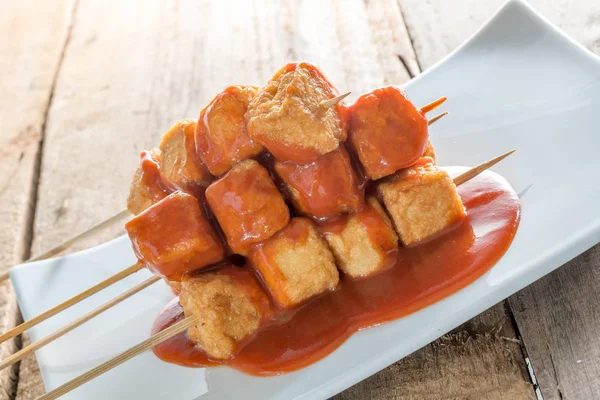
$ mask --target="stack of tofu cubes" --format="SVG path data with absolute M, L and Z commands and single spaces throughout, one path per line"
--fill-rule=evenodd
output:
M 197 125 L 189 121 L 177 125 L 163 137 L 161 147 L 145 155 L 142 162 L 158 164 L 161 175 L 159 182 L 141 167 L 136 173 L 129 197 L 130 209 L 138 215 L 126 226 L 138 258 L 181 291 L 181 302 L 187 315 L 198 315 L 201 321 L 190 329 L 190 337 L 213 359 L 226 359 L 236 353 L 237 345 L 255 334 L 260 327 L 272 320 L 276 310 L 290 309 L 337 288 L 340 278 L 338 269 L 348 278 L 363 278 L 395 266 L 400 244 L 414 246 L 443 232 L 465 219 L 465 211 L 452 179 L 435 164 L 432 145 L 427 140 L 427 120 L 416 108 L 406 111 L 406 96 L 399 88 L 389 87 L 369 94 L 355 102 L 376 108 L 366 110 L 338 105 L 326 110 L 320 109 L 318 101 L 332 98 L 334 93 L 315 66 L 305 63 L 295 63 L 279 71 L 265 88 L 237 85 L 225 89 L 201 113 Z M 369 125 L 368 113 L 376 113 L 383 99 L 393 99 L 392 106 L 410 114 L 412 123 L 426 134 L 419 145 L 405 144 L 393 137 L 397 117 L 387 109 L 376 117 L 386 126 Z M 229 260 L 232 253 L 244 256 L 246 268 L 233 266 Z

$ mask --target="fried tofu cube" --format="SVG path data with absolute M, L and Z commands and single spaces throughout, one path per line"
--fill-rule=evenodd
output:
M 188 334 L 191 340 L 211 358 L 216 359 L 225 359 L 229 358 L 239 351 L 244 342 L 255 334 L 264 322 L 272 316 L 268 297 L 250 271 L 246 269 L 232 266 L 227 266 L 216 271 L 183 276 L 181 288 L 180 303 L 184 310 L 186 317 L 198 316 L 199 321 L 188 329 Z
M 137 257 L 156 273 L 164 277 L 168 280 L 180 280 L 184 273 L 200 269 L 223 260 L 225 256 L 224 248 L 213 228 L 203 214 L 198 202 L 194 196 L 177 191 L 147 209 L 128 222 L 125 226 Z
M 317 67 L 304 61 L 299 63 L 290 63 L 280 69 L 250 103 L 246 115 L 248 133 L 251 138 L 265 146 L 277 159 L 284 161 L 293 161 L 301 163 L 309 163 L 334 150 L 346 139 L 346 109 L 341 103 L 331 107 L 323 107 L 320 103 L 338 96 L 337 90 Z
M 436 160 L 436 156 L 434 148 L 432 143 L 431 140 L 428 140 L 428 141 L 422 156 L 425 157 L 430 157 L 433 161 L 435 164 Z
M 275 161 L 274 166 L 275 171 L 285 184 L 295 209 L 301 213 L 319 218 L 325 218 L 346 212 L 356 211 L 361 207 L 364 201 L 364 192 L 360 181 L 352 166 L 350 157 L 344 148 L 340 147 L 336 150 L 327 154 L 310 164 L 300 164 L 289 161 L 285 162 Z
M 171 186 L 172 191 L 181 190 L 188 192 L 198 197 L 204 190 L 212 180 L 212 177 L 204 164 L 200 161 L 196 155 L 195 137 L 196 123 L 194 120 L 182 120 L 173 125 L 162 137 L 159 147 L 162 154 L 160 165 L 160 169 L 163 180 L 167 185 Z
M 333 221 L 324 223 L 319 226 L 333 253 L 338 266 L 346 275 L 354 278 L 365 277 L 386 269 L 394 265 L 397 259 L 398 249 L 398 239 L 391 222 L 379 202 L 373 197 L 368 197 L 365 206 L 358 212 Z
M 196 147 L 198 154 L 213 175 L 219 176 L 225 173 L 238 162 L 257 156 L 265 149 L 262 145 L 252 140 L 247 134 L 245 116 L 249 103 L 257 94 L 259 88 L 249 85 L 235 85 L 228 87 L 220 93 L 201 111 L 196 130 Z
M 210 185 L 206 191 L 206 198 L 222 229 L 232 250 L 237 254 L 246 255 L 248 249 L 251 245 L 267 239 L 287 225 L 290 219 L 289 210 L 266 169 L 254 160 L 246 160 L 236 165 L 220 179 Z
M 400 169 L 409 167 L 421 157 L 426 146 L 428 138 L 428 124 L 425 115 L 417 108 L 411 102 L 402 90 L 393 86 L 388 86 L 363 95 L 350 107 L 348 134 L 349 142 L 356 153 L 368 177 L 372 179 L 378 179 L 392 174 Z
M 155 148 L 149 151 L 143 151 L 140 156 L 141 160 L 133 178 L 127 202 L 127 209 L 134 215 L 138 215 L 149 207 L 163 199 L 170 193 L 164 186 L 160 173 L 161 151 Z
M 293 307 L 313 297 L 336 288 L 339 280 L 339 276 L 333 255 L 329 249 L 327 243 L 321 236 L 313 222 L 305 218 L 293 218 L 287 227 L 267 240 L 253 247 L 250 251 L 248 258 L 249 262 L 259 273 L 278 305 L 282 308 L 288 308 Z
M 399 172 L 385 180 L 378 185 L 378 190 L 383 200 L 383 203 L 392 219 L 395 228 L 402 242 L 408 246 L 422 242 L 444 232 L 457 224 L 465 218 L 466 214 L 464 207 L 455 185 L 449 175 L 444 171 L 440 169 L 429 159 L 423 158 L 423 162 Z

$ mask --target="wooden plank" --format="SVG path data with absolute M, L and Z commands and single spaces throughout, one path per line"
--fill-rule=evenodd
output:
M 34 198 L 38 172 L 38 157 L 47 107 L 71 16 L 72 0 L 39 3 L 34 1 L 2 2 L 0 16 L 0 52 L 2 59 L 0 70 L 0 85 L 2 92 L 0 99 L 0 172 L 0 262 L 0 271 L 5 271 L 29 256 L 29 247 L 31 235 L 32 205 Z M 20 316 L 12 288 L 8 281 L 0 284 L 0 331 L 5 332 L 20 322 Z M 0 398 L 6 399 L 14 397 L 18 369 L 16 365 L 0 372 Z M 20 347 L 20 337 L 0 345 L 0 359 L 10 355 Z
M 597 333 L 600 328 L 600 319 L 596 305 L 600 302 L 600 293 L 597 289 L 600 284 L 597 268 L 600 264 L 600 247 L 597 246 L 552 274 L 535 283 L 510 298 L 510 304 L 544 399 L 583 399 L 600 398 L 600 344 Z M 504 0 L 495 0 L 484 2 L 469 0 L 446 2 L 439 0 L 399 0 L 421 65 L 428 68 L 466 39 L 500 7 Z M 590 50 L 600 54 L 600 3 L 581 0 L 531 0 L 532 4 L 547 18 Z
M 600 301 L 600 293 L 598 289 L 600 282 L 600 246 L 596 246 L 551 274 L 543 278 L 510 298 L 510 303 L 538 381 L 544 400 L 575 399 L 600 399 L 600 338 L 598 334 L 600 327 L 600 311 L 597 306 Z
M 34 229 L 33 252 L 40 252 L 124 208 L 130 180 L 137 163 L 139 151 L 157 144 L 160 135 L 179 119 L 197 116 L 202 106 L 227 85 L 235 83 L 264 83 L 283 63 L 297 59 L 307 59 L 319 64 L 341 90 L 352 90 L 354 96 L 393 79 L 407 80 L 409 74 L 398 67 L 398 58 L 379 59 L 377 43 L 362 1 L 304 2 L 243 2 L 229 1 L 133 2 L 80 0 L 71 37 L 59 75 L 48 119 Z M 34 360 L 31 356 L 22 363 L 18 400 L 35 398 L 44 391 Z M 90 241 L 86 246 L 108 238 L 122 230 L 116 229 Z M 402 54 L 408 49 L 397 36 L 394 51 Z M 385 66 L 388 59 L 395 66 Z
M 513 329 L 502 303 L 495 306 L 441 338 L 377 374 L 370 377 L 335 397 L 336 400 L 348 400 L 369 398 L 396 400 L 471 399 L 498 400 L 506 399 L 535 400 L 535 394 L 528 379 L 524 361 Z
M 520 361 L 513 358 L 511 353 L 505 351 L 506 343 L 501 339 L 480 335 L 472 337 L 463 333 L 446 336 L 420 350 L 404 360 L 371 377 L 340 394 L 336 399 L 355 400 L 370 398 L 375 399 L 414 400 L 443 399 L 472 399 L 488 400 L 511 399 L 526 399 L 535 400 L 535 395 L 529 384 L 522 379 Z

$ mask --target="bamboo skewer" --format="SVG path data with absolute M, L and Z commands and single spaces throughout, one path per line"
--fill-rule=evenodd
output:
M 63 395 L 110 370 L 115 367 L 140 354 L 163 342 L 185 330 L 198 321 L 198 316 L 191 316 L 177 323 L 162 331 L 155 334 L 146 340 L 78 377 L 43 395 L 36 400 L 53 400 Z
M 142 269 L 144 265 L 140 263 L 136 263 L 114 275 L 106 279 L 86 290 L 56 306 L 21 324 L 0 336 L 0 343 L 1 343 L 21 333 L 45 320 L 74 305 L 109 286 Z
M 323 101 L 318 105 L 323 108 L 328 108 L 333 106 L 337 104 L 343 100 L 346 97 L 352 93 L 348 92 L 328 100 Z
M 91 311 L 51 334 L 35 342 L 6 358 L 0 362 L 0 370 L 4 369 L 15 362 L 20 360 L 30 353 L 50 343 L 105 311 L 135 294 L 161 279 L 159 276 L 155 275 L 146 280 L 97 308 Z
M 38 256 L 26 260 L 26 262 L 30 262 L 42 260 L 49 258 L 65 250 L 78 242 L 83 240 L 104 229 L 116 222 L 129 215 L 129 210 L 123 210 L 117 214 L 103 221 L 97 225 L 78 235 L 69 239 L 48 251 Z M 10 270 L 0 274 L 0 283 L 10 277 Z
M 449 114 L 450 113 L 446 111 L 434 117 L 429 120 L 428 121 L 428 125 L 430 126 L 437 121 L 443 117 Z
M 454 178 L 453 180 L 456 186 L 458 186 L 477 176 L 482 172 L 488 169 L 510 155 L 516 151 L 515 149 L 509 151 L 490 160 L 480 164 L 470 169 L 464 173 Z
M 443 96 L 438 99 L 422 107 L 421 106 L 420 112 L 425 113 L 429 112 L 433 110 L 442 104 L 447 100 L 447 96 Z

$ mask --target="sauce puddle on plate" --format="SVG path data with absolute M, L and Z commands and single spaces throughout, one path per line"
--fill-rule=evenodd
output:
M 493 174 L 484 174 L 458 187 L 468 214 L 467 219 L 453 230 L 429 242 L 410 248 L 401 248 L 395 266 L 372 277 L 354 280 L 341 276 L 339 287 L 334 291 L 312 301 L 295 311 L 280 314 L 279 322 L 264 328 L 246 344 L 234 358 L 218 362 L 210 360 L 193 343 L 184 332 L 155 347 L 154 352 L 161 360 L 181 365 L 198 367 L 223 364 L 252 375 L 268 376 L 293 371 L 311 364 L 327 356 L 356 331 L 402 317 L 428 306 L 460 290 L 487 272 L 507 251 L 515 235 L 520 217 L 519 199 L 510 186 L 502 179 Z M 158 316 L 153 328 L 153 334 L 183 319 L 183 309 L 175 300 Z

